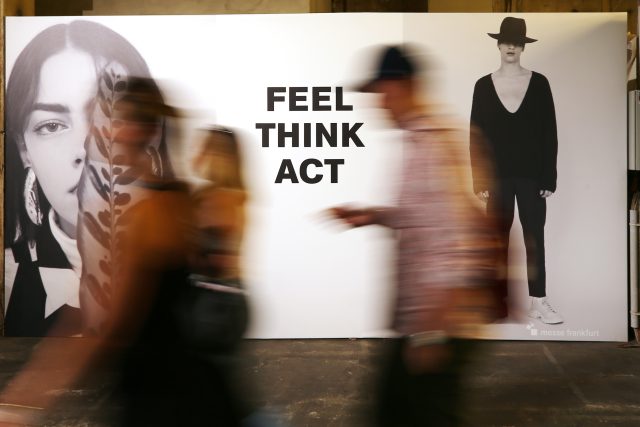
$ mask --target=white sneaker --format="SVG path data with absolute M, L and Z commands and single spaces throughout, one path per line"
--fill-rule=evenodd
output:
M 529 311 L 528 316 L 532 318 L 538 319 L 544 323 L 549 324 L 558 324 L 564 321 L 562 317 L 551 305 L 548 301 L 546 297 L 539 298 L 535 297 L 531 297 L 532 301 L 531 307 Z

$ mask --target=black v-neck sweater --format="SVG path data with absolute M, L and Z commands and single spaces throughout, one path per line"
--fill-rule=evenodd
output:
M 533 72 L 521 106 L 514 112 L 509 112 L 504 106 L 498 96 L 490 74 L 482 77 L 475 83 L 471 115 L 471 125 L 476 128 L 471 133 L 470 146 L 471 160 L 475 192 L 490 190 L 490 182 L 485 178 L 486 174 L 481 169 L 486 167 L 486 158 L 492 159 L 496 179 L 521 178 L 533 179 L 539 186 L 540 190 L 556 191 L 557 171 L 557 153 L 558 147 L 555 111 L 550 85 L 546 77 L 539 73 Z

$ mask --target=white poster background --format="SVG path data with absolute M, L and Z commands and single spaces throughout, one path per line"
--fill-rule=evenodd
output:
M 391 129 L 383 113 L 375 107 L 375 96 L 346 92 L 345 103 L 355 106 L 352 112 L 289 112 L 283 103 L 270 113 L 265 106 L 267 86 L 345 86 L 365 78 L 370 72 L 361 60 L 375 45 L 414 42 L 424 47 L 431 61 L 430 91 L 467 125 L 474 82 L 500 65 L 496 42 L 485 34 L 498 31 L 504 14 L 309 14 L 299 15 L 150 16 L 146 17 L 85 17 L 118 31 L 140 51 L 154 75 L 166 87 L 168 101 L 188 110 L 183 154 L 186 159 L 197 136 L 192 129 L 211 122 L 239 129 L 246 158 L 246 176 L 251 189 L 250 224 L 246 239 L 244 264 L 247 284 L 252 296 L 253 319 L 250 336 L 263 338 L 383 336 L 389 320 L 393 291 L 393 246 L 390 233 L 377 227 L 345 231 L 341 226 L 324 221 L 321 212 L 328 207 L 347 202 L 378 205 L 391 202 L 400 158 L 399 133 Z M 559 136 L 558 191 L 548 201 L 546 235 L 548 296 L 567 321 L 561 325 L 544 325 L 536 321 L 493 326 L 493 336 L 510 339 L 626 340 L 626 191 L 625 14 L 524 14 L 529 34 L 540 41 L 527 45 L 521 59 L 524 67 L 543 73 L 549 79 L 555 102 Z M 281 148 L 274 146 L 262 149 L 257 122 L 310 123 L 366 123 L 358 133 L 366 148 Z M 320 184 L 273 183 L 282 158 L 291 158 L 295 164 L 310 158 L 343 158 L 338 184 L 330 184 L 328 167 Z M 78 18 L 6 18 L 6 63 L 8 76 L 17 55 L 36 34 L 48 26 Z M 512 297 L 520 311 L 526 311 L 527 296 L 521 230 L 516 218 L 512 232 Z

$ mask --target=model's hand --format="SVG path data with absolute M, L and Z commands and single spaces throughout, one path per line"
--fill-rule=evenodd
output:
M 405 362 L 410 373 L 416 375 L 427 373 L 435 373 L 440 371 L 445 367 L 451 356 L 451 350 L 449 344 L 436 344 L 420 346 L 413 346 L 409 343 L 405 343 L 404 356 Z
M 476 193 L 477 197 L 484 203 L 486 203 L 488 200 L 490 195 L 489 192 L 489 191 L 484 190 L 486 191 L 483 191 Z
M 373 224 L 374 217 L 374 213 L 372 209 L 361 208 L 360 209 L 341 206 L 328 209 L 328 212 L 331 216 L 342 221 L 352 227 L 359 227 Z
M 553 192 L 548 190 L 541 190 L 540 189 L 539 194 L 542 198 L 547 198 L 553 194 Z

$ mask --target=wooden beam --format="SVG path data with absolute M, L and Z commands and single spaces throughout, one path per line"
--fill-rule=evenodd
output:
M 5 128 L 4 123 L 4 105 L 5 71 L 4 72 L 5 62 L 4 36 L 5 30 L 5 0 L 0 0 L 0 56 L 3 68 L 0 72 L 0 128 L 1 132 L 0 137 L 0 192 L 2 196 L 0 200 L 0 234 L 2 242 L 2 250 L 0 256 L 0 274 L 2 286 L 0 290 L 0 335 L 4 336 L 4 312 L 5 302 L 4 294 L 5 290 L 4 271 L 4 196 L 4 172 L 5 168 L 4 155 Z

